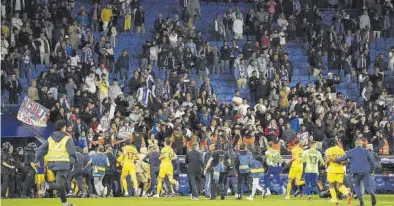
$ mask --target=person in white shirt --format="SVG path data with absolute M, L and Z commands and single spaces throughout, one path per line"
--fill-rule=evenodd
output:
M 77 67 L 80 62 L 80 57 L 77 55 L 75 50 L 73 50 L 72 53 L 73 54 L 69 57 L 70 61 L 70 66 L 75 67 Z
M 289 24 L 286 18 L 285 17 L 284 13 L 281 13 L 277 21 L 278 25 L 280 28 L 281 29 L 284 31 L 286 31 L 288 26 L 289 26 Z
M 232 98 L 233 108 L 234 110 L 238 110 L 240 105 L 242 104 L 242 98 L 240 96 L 240 92 L 237 90 L 235 93 L 234 97 Z
M 50 48 L 50 44 L 46 37 L 45 38 L 45 33 L 42 32 L 40 35 L 40 38 L 38 40 L 40 43 L 39 52 L 40 50 L 40 58 L 41 64 L 49 65 L 50 63 L 50 52 L 51 52 Z
M 95 73 L 99 76 L 105 75 L 108 79 L 109 74 L 107 70 L 108 69 L 106 69 L 104 64 L 100 64 L 102 65 L 100 67 L 96 69 Z
M 105 132 L 110 130 L 111 121 L 114 117 L 115 109 L 116 106 L 115 103 L 112 103 L 111 106 L 110 111 L 106 111 L 104 112 L 104 116 L 102 117 L 100 121 L 100 125 L 102 129 L 102 131 L 104 131 Z
M 237 14 L 233 24 L 233 29 L 235 36 L 234 34 L 234 39 L 238 40 L 243 38 L 243 21 L 240 14 Z
M 5 39 L 2 35 L 1 40 L 1 48 L 0 52 L 1 60 L 4 60 L 4 58 L 9 52 L 8 53 L 9 44 L 7 40 L 8 39 Z
M 110 44 L 112 48 L 115 48 L 116 46 L 116 40 L 117 32 L 116 28 L 112 23 L 111 21 L 109 28 L 111 28 L 110 33 L 111 31 L 110 40 Z
M 256 66 L 256 64 L 254 60 L 250 60 L 250 62 L 247 68 L 248 76 L 249 78 L 253 76 L 252 75 L 253 71 L 256 71 L 257 75 L 257 78 L 259 78 L 259 72 Z
M 174 29 L 169 35 L 169 41 L 170 45 L 172 48 L 176 48 L 178 40 L 178 35 Z
M 251 107 L 247 104 L 247 100 L 248 99 L 244 98 L 241 105 L 239 105 L 238 110 L 240 115 L 244 116 L 242 117 L 246 116 L 248 108 Z
M 116 99 L 122 92 L 121 88 L 118 84 L 118 80 L 116 78 L 115 80 L 114 78 L 113 83 L 110 87 L 109 92 L 109 97 L 112 99 Z
M 152 45 L 149 49 L 149 56 L 150 64 L 155 68 L 157 67 L 158 57 L 160 50 L 160 49 L 157 45 L 155 40 L 154 42 L 153 40 Z
M 90 73 L 85 79 L 85 88 L 89 93 L 94 94 L 96 93 L 96 86 L 95 73 Z
M 5 1 L 1 1 L 1 9 L 0 10 L 1 14 L 1 18 L 4 19 L 5 19 L 7 15 L 6 10 L 6 8 Z
M 19 17 L 19 13 L 15 13 L 15 15 L 11 20 L 12 26 L 18 28 L 16 29 L 21 30 L 22 26 L 23 28 L 23 23 L 21 19 Z
M 284 31 L 282 29 L 279 33 L 279 43 L 282 48 L 283 48 L 286 43 L 286 35 Z
M 364 29 L 366 28 L 370 29 L 371 28 L 370 19 L 369 14 L 368 16 L 368 11 L 366 10 L 364 10 L 364 12 L 360 17 L 360 29 Z

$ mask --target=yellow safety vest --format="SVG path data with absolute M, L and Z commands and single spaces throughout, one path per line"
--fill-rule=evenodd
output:
M 66 135 L 62 140 L 58 142 L 54 141 L 52 137 L 49 137 L 48 140 L 48 152 L 47 154 L 48 162 L 70 162 L 70 156 L 68 152 L 67 151 L 67 142 L 69 139 L 68 135 L 67 137 Z

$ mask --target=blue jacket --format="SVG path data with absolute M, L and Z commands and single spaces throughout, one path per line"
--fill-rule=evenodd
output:
M 74 164 L 77 160 L 76 153 L 76 149 L 73 140 L 70 138 L 67 142 L 67 152 L 69 153 L 70 157 L 70 162 L 49 162 L 48 165 L 49 169 L 53 171 L 66 170 L 70 170 L 72 164 Z M 39 162 L 48 152 L 49 143 L 47 141 L 41 145 L 37 150 L 36 154 L 35 155 L 35 162 Z M 67 134 L 63 132 L 59 131 L 56 131 L 52 133 L 51 137 L 52 137 L 54 141 L 58 142 L 62 140 Z
M 371 156 L 367 150 L 361 147 L 355 147 L 346 153 L 346 155 L 342 157 L 335 160 L 335 162 L 341 162 L 347 160 L 351 161 L 350 162 L 350 172 L 351 174 L 360 173 L 372 173 L 375 169 L 375 165 Z
M 92 155 L 91 160 L 91 162 L 93 166 L 93 168 L 97 167 L 98 168 L 104 168 L 104 170 L 98 169 L 95 171 L 93 171 L 93 176 L 104 176 L 105 174 L 105 170 L 107 167 L 109 163 L 109 159 L 108 158 L 105 154 L 99 153 Z
M 154 152 L 151 152 L 147 155 L 144 157 L 143 161 L 147 163 L 149 163 L 151 170 L 151 171 L 158 172 L 160 168 L 160 153 L 156 151 L 152 151 Z

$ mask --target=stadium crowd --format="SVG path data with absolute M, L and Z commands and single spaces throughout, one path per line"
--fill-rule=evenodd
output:
M 389 90 L 384 83 L 385 71 L 394 71 L 394 50 L 389 51 L 389 60 L 380 54 L 370 73 L 369 44 L 377 38 L 393 37 L 394 18 L 392 0 L 358 6 L 355 14 L 349 14 L 344 10 L 335 11 L 333 24 L 326 28 L 322 25 L 322 13 L 315 3 L 324 1 L 274 0 L 254 1 L 253 7 L 245 16 L 236 8 L 215 16 L 210 35 L 205 36 L 193 25 L 201 13 L 198 0 L 180 1 L 181 16 L 164 17 L 159 13 L 154 25 L 145 25 L 145 11 L 139 0 L 126 1 L 116 10 L 100 1 L 93 1 L 94 6 L 89 11 L 84 8 L 74 8 L 73 1 L 43 1 L 3 0 L 1 6 L 2 16 L 1 33 L 1 86 L 3 95 L 7 91 L 10 104 L 18 104 L 25 89 L 28 97 L 50 109 L 49 120 L 55 122 L 58 132 L 66 125 L 66 133 L 77 148 L 76 162 L 66 180 L 68 195 L 94 196 L 128 195 L 128 173 L 122 170 L 125 148 L 140 156 L 136 159 L 136 176 L 131 178 L 136 195 L 157 194 L 153 188 L 162 186 L 164 179 L 159 173 L 160 150 L 172 148 L 175 155 L 187 155 L 198 147 L 202 153 L 201 167 L 212 171 L 204 172 L 206 197 L 215 197 L 207 192 L 208 184 L 223 184 L 222 176 L 217 176 L 209 164 L 239 151 L 250 150 L 264 162 L 262 156 L 276 149 L 280 155 L 292 155 L 294 148 L 314 148 L 323 151 L 339 142 L 345 151 L 352 149 L 360 139 L 370 143 L 374 152 L 381 155 L 394 154 L 394 108 L 386 103 Z M 4 143 L 2 159 L 2 176 L 2 197 L 29 197 L 44 196 L 42 183 L 55 181 L 43 157 L 33 144 L 13 150 L 12 144 Z M 310 75 L 316 77 L 315 83 L 290 87 L 293 77 L 293 65 L 284 49 L 288 41 L 301 41 L 309 55 Z M 128 56 L 127 49 L 118 57 L 114 56 L 118 32 L 136 32 L 144 35 L 152 30 L 154 38 L 142 45 L 139 68 L 130 68 L 130 61 L 138 61 Z M 219 102 L 209 76 L 224 73 L 233 73 L 239 89 L 249 88 L 251 97 L 242 97 L 237 89 L 231 102 Z M 358 103 L 337 90 L 339 82 L 357 83 L 363 101 Z M 32 79 L 32 71 L 41 63 L 49 67 L 36 79 Z M 236 176 L 240 162 L 235 158 L 228 176 Z M 18 79 L 23 75 L 31 85 L 24 89 Z M 123 185 L 121 190 L 110 192 L 115 181 Z M 344 7 L 337 1 L 328 1 L 330 5 Z M 248 178 L 238 174 L 239 185 Z M 239 39 L 248 39 L 244 45 L 238 45 Z M 165 156 L 170 163 L 174 156 Z M 170 183 L 177 185 L 175 180 L 168 178 Z M 132 144 L 136 151 L 126 147 Z M 93 35 L 100 35 L 97 42 Z M 348 7 L 354 1 L 346 1 Z M 192 196 L 197 197 L 194 187 Z M 241 194 L 239 187 L 234 193 Z M 198 79 L 191 79 L 197 73 Z M 144 187 L 136 189 L 140 183 Z M 345 74 L 341 80 L 340 72 Z M 77 186 L 73 187 L 74 178 Z M 220 156 L 210 158 L 214 154 Z

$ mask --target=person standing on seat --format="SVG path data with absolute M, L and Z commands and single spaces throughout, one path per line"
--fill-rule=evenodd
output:
M 58 191 L 59 196 L 61 200 L 62 206 L 73 206 L 73 204 L 68 204 L 66 194 L 67 177 L 73 164 L 76 162 L 77 158 L 76 153 L 76 149 L 73 141 L 70 137 L 66 132 L 66 121 L 60 120 L 55 123 L 55 130 L 45 143 L 43 143 L 37 150 L 35 157 L 35 165 L 40 167 L 40 160 L 44 158 L 45 155 L 47 155 L 48 164 L 48 168 L 55 174 L 56 178 L 56 182 L 49 184 L 49 189 Z

